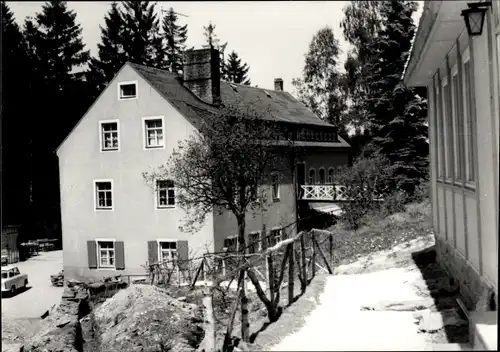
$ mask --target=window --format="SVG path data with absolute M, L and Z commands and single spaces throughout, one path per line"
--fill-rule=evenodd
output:
M 120 100 L 131 99 L 137 98 L 137 82 L 124 82 L 119 84 L 119 98 Z
M 175 241 L 159 241 L 159 257 L 160 261 L 166 263 L 168 267 L 174 268 L 175 266 L 175 260 L 176 262 L 178 256 L 177 251 L 177 242 Z
M 437 137 L 436 138 L 437 143 L 436 144 L 437 155 L 438 169 L 438 178 L 444 178 L 444 160 L 442 160 L 442 155 L 444 143 L 444 137 L 443 124 L 444 126 L 443 117 L 443 110 L 442 93 L 439 85 L 436 85 L 436 103 L 437 107 L 436 124 Z
M 100 121 L 101 139 L 101 151 L 114 150 L 118 150 L 119 146 L 119 140 L 118 121 Z
M 260 251 L 260 234 L 259 232 L 249 233 L 249 252 L 251 253 L 255 253 L 259 251 Z
M 2 271 L 1 274 L 1 278 L 4 279 L 8 277 L 8 272 L 6 271 Z
M 318 175 L 319 177 L 319 184 L 325 184 L 325 170 L 324 168 L 320 168 L 319 171 Z
M 328 184 L 332 184 L 334 183 L 333 178 L 334 180 L 334 170 L 331 166 L 328 170 Z
M 113 199 L 112 185 L 112 181 L 95 181 L 96 203 L 96 209 L 101 210 L 109 210 L 113 208 L 113 204 L 112 197 Z
M 450 129 L 451 125 L 450 116 L 450 106 L 449 102 L 450 96 L 450 91 L 449 86 L 446 79 L 443 84 L 442 107 L 442 116 L 444 127 L 443 131 L 444 133 L 444 150 L 445 158 L 444 162 L 445 166 L 445 177 L 450 179 L 451 175 L 451 162 L 452 164 L 451 155 L 451 147 L 452 149 L 451 140 L 451 134 Z
M 98 264 L 100 268 L 115 268 L 115 250 L 113 241 L 97 241 L 98 251 Z
M 275 173 L 271 175 L 272 190 L 272 194 L 273 200 L 279 200 L 280 198 L 280 190 L 279 175 Z
M 238 243 L 238 239 L 237 236 L 233 236 L 224 239 L 224 247 L 227 248 L 228 251 L 232 251 L 233 252 L 237 250 Z
M 175 206 L 175 191 L 174 182 L 171 180 L 157 180 L 157 208 L 169 208 Z
M 460 139 L 458 121 L 459 121 L 458 100 L 458 93 L 459 89 L 458 84 L 458 74 L 453 74 L 451 79 L 452 101 L 452 129 L 451 127 L 452 132 L 453 148 L 454 172 L 454 176 L 455 180 L 460 180 L 460 144 Z
M 464 109 L 465 127 L 466 141 L 465 145 L 466 175 L 466 182 L 475 182 L 475 165 L 476 137 L 474 133 L 475 131 L 475 109 L 473 103 L 474 103 L 473 99 L 471 86 L 472 78 L 472 73 L 469 59 L 468 61 L 464 60 L 464 66 L 463 71 L 464 77 L 464 89 L 463 93 L 464 97 Z
M 160 148 L 164 146 L 163 120 L 163 118 L 144 118 L 145 146 L 147 148 Z
M 315 173 L 315 169 L 313 168 L 312 167 L 309 171 L 309 184 L 315 184 L 316 180 Z
M 268 236 L 267 237 L 267 243 L 268 247 L 274 246 L 275 245 L 279 242 L 281 241 L 281 237 L 282 233 L 281 229 L 274 229 L 270 231 L 270 235 Z

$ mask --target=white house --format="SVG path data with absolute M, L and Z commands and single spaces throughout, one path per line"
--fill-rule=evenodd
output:
M 497 325 L 496 308 L 498 300 L 498 236 L 499 192 L 498 173 L 500 88 L 499 83 L 500 43 L 500 1 L 469 3 L 465 1 L 425 1 L 422 15 L 404 76 L 405 85 L 413 87 L 424 86 L 428 89 L 433 218 L 436 237 L 436 248 L 439 262 L 459 281 L 462 295 L 466 298 L 468 309 L 472 311 L 484 310 L 493 312 L 472 314 L 472 335 L 475 348 L 484 349 L 497 349 Z

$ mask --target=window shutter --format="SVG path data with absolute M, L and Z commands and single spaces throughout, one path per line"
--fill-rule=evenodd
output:
M 122 241 L 116 241 L 115 244 L 115 266 L 117 270 L 124 270 L 125 268 L 125 263 L 124 246 L 124 242 Z
M 182 270 L 186 270 L 188 267 L 188 241 L 182 240 L 184 241 L 178 241 L 177 244 L 177 249 L 179 262 L 179 266 Z
M 94 241 L 87 241 L 88 262 L 88 265 L 90 269 L 94 269 L 97 268 L 97 255 L 96 242 Z
M 158 242 L 156 241 L 148 241 L 148 262 L 150 265 L 158 262 Z

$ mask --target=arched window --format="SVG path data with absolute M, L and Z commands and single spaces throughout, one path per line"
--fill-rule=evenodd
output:
M 321 184 L 325 184 L 325 170 L 324 168 L 320 168 L 319 171 L 318 175 L 319 177 L 318 183 Z
M 316 178 L 315 169 L 313 168 L 312 167 L 309 171 L 309 184 L 315 184 L 316 180 Z
M 334 170 L 333 166 L 332 168 L 331 166 L 328 171 L 328 182 L 329 184 L 333 184 Z

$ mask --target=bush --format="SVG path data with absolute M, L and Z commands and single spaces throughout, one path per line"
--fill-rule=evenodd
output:
M 377 198 L 385 198 L 390 195 L 394 185 L 393 174 L 393 170 L 389 161 L 385 156 L 378 154 L 374 154 L 368 158 L 362 157 L 357 159 L 351 167 L 347 166 L 340 167 L 336 175 L 335 183 L 344 186 L 342 196 L 350 200 L 342 204 L 343 213 L 342 218 L 351 229 L 356 229 L 360 226 L 362 218 L 368 213 L 380 208 L 381 202 Z

